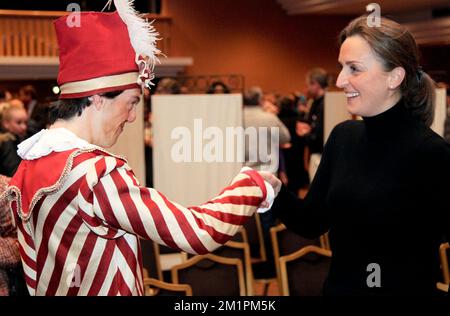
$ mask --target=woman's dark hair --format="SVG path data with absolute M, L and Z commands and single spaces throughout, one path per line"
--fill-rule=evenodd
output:
M 409 31 L 403 26 L 389 19 L 382 17 L 380 22 L 380 26 L 369 27 L 367 20 L 367 16 L 361 16 L 350 22 L 341 32 L 338 41 L 339 48 L 347 38 L 353 36 L 360 36 L 366 40 L 383 65 L 385 71 L 390 71 L 397 67 L 402 67 L 405 71 L 405 77 L 400 86 L 400 91 L 402 95 L 405 105 L 411 113 L 422 121 L 429 127 L 432 123 L 434 115 L 435 93 L 435 82 L 419 67 L 419 52 L 415 40 Z
M 90 97 L 83 97 L 81 98 L 65 99 L 61 99 L 55 102 L 50 106 L 49 111 L 49 124 L 53 124 L 56 120 L 60 119 L 67 120 L 72 118 L 76 116 L 80 116 L 85 108 L 91 105 Z M 125 90 L 118 90 L 120 91 L 115 91 L 103 93 L 99 95 L 108 99 L 113 99 L 122 93 Z

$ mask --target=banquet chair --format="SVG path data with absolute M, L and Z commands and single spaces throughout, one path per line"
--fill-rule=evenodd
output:
M 447 243 L 443 243 L 440 245 L 439 252 L 440 262 L 443 278 L 443 283 L 449 285 L 450 283 L 450 268 L 449 264 L 450 250 L 450 245 L 447 241 Z
M 309 245 L 291 254 L 280 257 L 280 271 L 282 290 L 280 295 L 287 296 L 318 296 L 322 295 L 323 284 L 328 274 L 331 261 L 331 251 L 323 248 L 312 245 Z
M 309 245 L 322 246 L 322 243 L 317 239 L 309 239 L 302 237 L 295 233 L 287 229 L 284 224 L 280 224 L 275 226 L 270 229 L 271 239 L 275 264 L 276 271 L 276 275 L 278 286 L 280 292 L 282 288 L 280 269 L 280 257 L 288 255 Z
M 243 264 L 241 260 L 237 258 L 226 258 L 211 254 L 195 256 L 180 264 L 171 268 L 173 283 L 177 284 L 181 283 L 190 285 L 193 291 L 193 295 L 198 296 L 245 296 L 247 293 L 245 284 Z
M 157 279 L 151 278 L 144 278 L 144 287 L 146 296 L 192 296 L 192 289 L 189 285 L 185 284 L 178 284 L 168 283 Z
M 254 296 L 254 286 L 253 288 L 254 279 L 251 260 L 249 246 L 245 242 L 228 241 L 225 245 L 215 250 L 213 253 L 214 254 L 221 257 L 236 258 L 240 259 L 243 263 L 245 283 L 246 283 L 246 295 L 250 296 Z

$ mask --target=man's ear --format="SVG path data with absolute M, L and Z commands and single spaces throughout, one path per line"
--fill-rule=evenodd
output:
M 103 98 L 97 94 L 90 97 L 89 96 L 89 100 L 94 107 L 98 110 L 101 110 L 104 105 L 104 98 Z
M 398 88 L 400 86 L 404 79 L 406 74 L 405 69 L 402 67 L 397 67 L 390 71 L 388 79 L 388 85 L 389 89 L 394 90 Z

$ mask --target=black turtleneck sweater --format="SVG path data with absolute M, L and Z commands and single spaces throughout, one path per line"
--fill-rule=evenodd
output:
M 301 201 L 283 188 L 273 205 L 274 212 L 288 228 L 306 237 L 315 238 L 328 231 L 333 255 L 329 275 L 324 287 L 324 295 L 374 295 L 435 294 L 436 282 L 441 279 L 438 251 L 441 241 L 450 239 L 450 145 L 417 119 L 412 117 L 401 101 L 397 105 L 378 115 L 359 121 L 347 121 L 336 126 L 329 137 L 323 153 L 321 162 L 306 199 Z M 369 266 L 373 262 L 380 267 L 381 287 L 369 287 L 366 279 L 373 280 Z

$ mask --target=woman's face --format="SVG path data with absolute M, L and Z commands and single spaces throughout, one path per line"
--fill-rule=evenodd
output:
M 20 137 L 24 137 L 26 135 L 27 127 L 27 120 L 28 118 L 25 109 L 14 109 L 10 111 L 9 119 L 8 119 L 4 121 L 4 128 L 11 133 Z
M 347 109 L 351 114 L 368 117 L 377 115 L 385 111 L 397 103 L 401 96 L 398 87 L 401 82 L 398 77 L 398 69 L 388 72 L 384 71 L 382 64 L 371 48 L 367 41 L 360 36 L 355 35 L 347 38 L 341 46 L 339 57 L 339 64 L 343 67 L 337 79 L 336 86 L 343 89 L 346 94 L 347 100 Z

